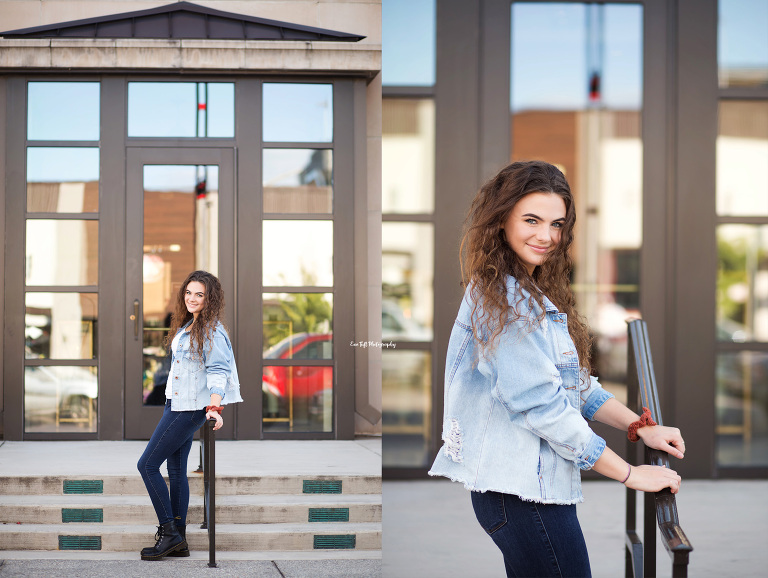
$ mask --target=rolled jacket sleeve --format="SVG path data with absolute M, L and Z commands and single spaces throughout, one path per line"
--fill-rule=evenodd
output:
M 584 402 L 582 406 L 581 412 L 584 417 L 590 421 L 594 421 L 594 416 L 598 409 L 608 400 L 616 396 L 604 390 L 596 377 L 590 375 L 590 386 L 580 394 Z
M 605 449 L 605 441 L 593 432 L 578 409 L 569 403 L 567 391 L 562 387 L 562 378 L 556 365 L 547 355 L 534 331 L 523 321 L 517 321 L 509 324 L 499 338 L 496 350 L 488 363 L 479 363 L 478 368 L 481 372 L 489 371 L 492 385 L 492 393 L 510 413 L 510 419 L 548 442 L 554 451 L 565 459 L 575 462 L 581 470 L 591 469 Z
M 209 352 L 206 348 L 205 364 L 207 379 L 207 386 L 211 394 L 219 394 L 224 400 L 226 386 L 231 370 L 231 358 L 233 354 L 227 343 L 226 339 L 221 331 L 215 329 L 211 346 Z

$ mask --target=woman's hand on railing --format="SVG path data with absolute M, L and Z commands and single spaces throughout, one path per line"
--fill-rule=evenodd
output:
M 673 427 L 669 427 L 657 425 L 643 427 L 637 430 L 637 434 L 643 441 L 647 447 L 666 452 L 670 455 L 679 459 L 684 458 L 685 445 L 679 429 Z
M 632 489 L 647 492 L 657 492 L 668 487 L 674 495 L 680 490 L 681 478 L 676 471 L 666 467 L 651 465 L 641 465 L 639 466 L 632 466 L 629 476 L 623 484 Z

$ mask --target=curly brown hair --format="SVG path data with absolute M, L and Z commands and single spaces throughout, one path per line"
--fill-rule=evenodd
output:
M 528 306 L 532 307 L 534 299 L 542 310 L 537 319 L 527 319 L 532 329 L 541 322 L 544 316 L 543 295 L 547 296 L 560 311 L 567 314 L 568 329 L 576 347 L 580 364 L 589 374 L 591 370 L 590 356 L 591 338 L 586 325 L 576 310 L 574 297 L 570 284 L 570 275 L 573 265 L 569 250 L 573 240 L 573 230 L 576 217 L 572 193 L 563 173 L 557 167 L 542 161 L 513 162 L 483 185 L 473 201 L 465 222 L 465 231 L 461 244 L 461 265 L 463 286 L 471 286 L 470 296 L 473 303 L 472 322 L 473 333 L 485 354 L 492 351 L 498 338 L 507 324 L 521 317 L 519 306 L 525 299 L 522 289 L 528 293 Z M 542 264 L 529 273 L 525 264 L 511 248 L 504 235 L 504 226 L 515 204 L 531 193 L 552 193 L 561 197 L 565 203 L 566 215 L 561 231 L 561 239 Z M 507 293 L 507 276 L 513 276 L 518 281 L 518 289 L 510 302 Z
M 200 282 L 205 288 L 205 298 L 202 310 L 199 312 L 197 320 L 190 327 L 190 343 L 196 355 L 202 359 L 204 355 L 204 345 L 207 340 L 212 345 L 213 333 L 218 321 L 223 324 L 224 298 L 224 293 L 219 279 L 212 274 L 201 270 L 190 273 L 181 286 L 176 297 L 175 308 L 171 317 L 171 327 L 165 342 L 166 347 L 170 347 L 171 343 L 177 332 L 193 318 L 193 314 L 187 310 L 185 299 L 185 292 L 190 282 Z

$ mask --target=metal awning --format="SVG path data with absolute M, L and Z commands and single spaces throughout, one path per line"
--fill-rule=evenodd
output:
M 276 40 L 329 41 L 356 42 L 366 37 L 358 35 L 221 11 L 183 1 L 152 9 L 124 13 L 15 30 L 0 33 L 3 38 L 96 38 L 112 39 L 125 38 L 158 39 Z

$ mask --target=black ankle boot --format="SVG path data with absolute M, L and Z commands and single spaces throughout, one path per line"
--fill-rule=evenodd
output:
M 157 541 L 154 547 L 142 550 L 141 557 L 142 560 L 161 560 L 169 554 L 186 546 L 186 541 L 179 533 L 173 521 L 158 526 L 156 537 Z
M 188 546 L 186 542 L 186 525 L 182 525 L 176 522 L 176 526 L 178 531 L 181 536 L 185 541 L 185 545 L 181 548 L 173 551 L 168 554 L 168 557 L 190 557 L 190 552 Z

